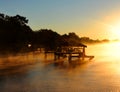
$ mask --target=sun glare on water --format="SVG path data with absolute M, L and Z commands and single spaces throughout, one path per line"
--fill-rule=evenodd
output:
M 120 42 L 119 41 L 117 42 L 112 42 L 108 43 L 100 44 L 93 46 L 89 46 L 87 50 L 87 53 L 90 54 L 95 55 L 95 59 L 100 60 L 102 59 L 104 61 L 111 61 L 118 60 L 116 61 L 120 60 Z
M 114 58 L 116 58 L 114 57 L 120 58 L 120 42 L 112 42 L 114 43 L 110 43 L 108 46 L 108 48 L 106 48 L 106 52 L 105 53 L 110 56 Z
M 109 44 L 108 44 L 105 52 L 106 56 L 106 61 L 108 61 L 110 65 L 108 65 L 108 66 L 110 70 L 109 72 L 118 73 L 120 72 L 120 66 L 119 68 L 120 62 L 120 42 L 114 42 Z

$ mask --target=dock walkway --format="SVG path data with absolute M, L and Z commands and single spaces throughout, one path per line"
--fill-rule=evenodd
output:
M 81 47 L 67 47 L 57 48 L 56 51 L 47 51 L 44 53 L 54 53 L 54 60 L 58 60 L 62 58 L 68 58 L 69 62 L 70 60 L 71 62 L 72 58 L 78 58 L 82 60 L 85 60 L 83 59 L 88 58 L 90 60 L 94 58 L 94 56 L 89 56 L 85 54 L 85 46 Z

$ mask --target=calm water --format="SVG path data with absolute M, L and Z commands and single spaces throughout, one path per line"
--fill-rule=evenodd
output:
M 19 55 L 15 56 L 1 57 L 0 64 L 0 92 L 119 92 L 120 90 L 120 43 L 109 43 L 111 44 L 106 44 L 92 45 L 88 46 L 87 51 L 86 50 L 87 55 L 94 55 L 95 57 L 92 61 L 82 64 L 69 64 L 66 60 L 63 65 L 55 66 L 53 63 L 53 59 L 52 61 L 53 56 L 51 55 L 46 59 L 45 59 L 43 54 L 36 53 L 34 55 L 31 53 L 27 55 Z

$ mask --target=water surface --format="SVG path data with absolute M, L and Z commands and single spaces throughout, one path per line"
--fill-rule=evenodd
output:
M 95 57 L 92 61 L 82 64 L 69 64 L 66 59 L 63 65 L 61 65 L 55 66 L 53 62 L 54 62 L 53 57 L 52 55 L 49 55 L 46 59 L 43 54 L 39 53 L 31 53 L 23 55 L 9 56 L 5 57 L 1 57 L 0 64 L 0 92 L 119 92 L 120 90 L 120 43 L 110 43 L 108 44 L 104 44 L 92 45 L 88 46 L 87 51 L 86 50 L 87 55 L 94 55 Z

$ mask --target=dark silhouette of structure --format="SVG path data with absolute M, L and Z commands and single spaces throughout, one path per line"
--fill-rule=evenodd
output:
M 56 47 L 71 46 L 77 46 L 81 44 L 81 42 L 93 41 L 91 39 L 81 38 L 78 36 L 73 32 L 72 32 L 68 34 L 61 35 L 54 31 L 50 29 L 42 29 L 37 31 L 33 31 L 27 24 L 28 23 L 28 19 L 25 17 L 19 15 L 13 16 L 9 16 L 2 13 L 0 13 L 0 52 L 1 54 L 12 53 L 25 52 L 34 51 L 38 49 L 39 48 L 44 48 L 46 52 L 47 51 L 52 50 L 54 51 L 58 48 Z

